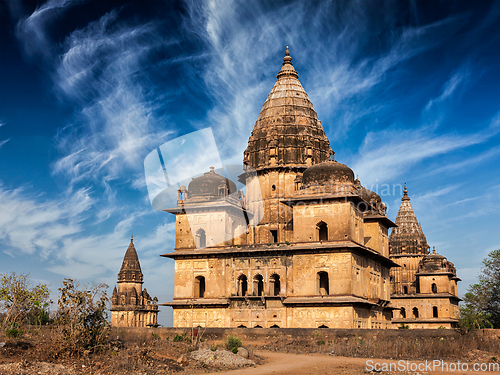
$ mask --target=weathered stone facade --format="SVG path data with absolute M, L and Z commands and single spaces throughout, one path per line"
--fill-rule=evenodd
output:
M 126 252 L 118 277 L 118 290 L 115 285 L 112 296 L 111 319 L 111 324 L 116 327 L 154 327 L 158 326 L 158 301 L 156 297 L 152 299 L 145 288 L 142 288 L 143 280 L 143 276 L 136 250 L 134 246 L 132 237 L 129 247 Z
M 458 320 L 458 293 L 457 282 L 461 280 L 456 275 L 455 266 L 443 256 L 436 254 L 435 250 L 430 254 L 426 238 L 412 208 L 405 183 L 404 193 L 401 205 L 397 215 L 396 222 L 397 227 L 392 230 L 390 237 L 390 258 L 401 267 L 391 269 L 391 304 L 399 309 L 394 312 L 393 324 L 398 326 L 402 323 L 412 328 L 451 328 L 455 326 Z
M 235 184 L 212 169 L 204 175 L 192 180 L 188 187 L 180 187 L 177 206 L 164 210 L 176 215 L 176 246 L 174 252 L 162 255 L 175 259 L 175 278 L 174 301 L 165 304 L 174 309 L 174 327 L 208 326 L 217 327 L 391 328 L 390 285 L 390 268 L 398 265 L 389 259 L 388 229 L 395 225 L 387 218 L 385 207 L 378 195 L 364 188 L 349 167 L 333 160 L 334 153 L 311 103 L 299 80 L 287 51 L 275 84 L 263 106 L 249 140 L 243 163 L 256 171 L 257 177 L 246 172 L 238 178 L 246 184 L 246 195 L 235 191 Z M 258 223 L 251 224 L 254 217 L 259 217 Z

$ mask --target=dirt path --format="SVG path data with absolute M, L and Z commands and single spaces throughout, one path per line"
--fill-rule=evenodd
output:
M 266 374 L 279 375 L 332 375 L 336 374 L 343 375 L 356 375 L 367 374 L 366 367 L 368 358 L 337 357 L 321 354 L 293 354 L 263 351 L 257 351 L 256 355 L 265 358 L 264 364 L 256 367 L 225 372 L 224 375 L 262 375 Z M 457 371 L 459 370 L 445 372 L 439 371 L 409 371 L 404 373 L 434 374 L 447 375 L 477 374 L 500 375 L 500 371 L 492 372 L 476 372 L 472 371 L 472 364 L 469 364 L 469 371 Z M 384 363 L 398 363 L 396 361 L 381 359 L 372 359 L 372 364 L 378 363 L 380 366 Z M 395 374 L 400 372 L 386 372 Z

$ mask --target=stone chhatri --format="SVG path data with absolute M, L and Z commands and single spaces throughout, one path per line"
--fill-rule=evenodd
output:
M 131 241 L 126 251 L 118 277 L 118 289 L 115 285 L 112 295 L 111 318 L 112 325 L 118 327 L 154 327 L 158 325 L 158 301 L 157 297 L 151 298 L 146 288 L 142 289 L 143 280 L 143 276 L 137 252 L 134 245 L 132 236 Z
M 396 220 L 397 227 L 393 229 L 389 239 L 390 249 L 390 258 L 401 267 L 391 269 L 391 303 L 398 309 L 394 314 L 393 322 L 396 326 L 402 323 L 412 328 L 451 328 L 457 324 L 458 308 L 458 293 L 456 271 L 452 263 L 447 261 L 445 257 L 436 253 L 435 249 L 430 253 L 426 238 L 413 210 L 405 183 L 401 205 L 398 212 Z
M 175 260 L 174 300 L 164 304 L 173 307 L 174 327 L 197 327 L 366 328 L 395 328 L 392 316 L 395 308 L 391 300 L 391 268 L 398 268 L 404 258 L 389 254 L 389 228 L 396 226 L 386 215 L 386 207 L 379 195 L 365 188 L 347 165 L 332 160 L 334 154 L 312 104 L 300 83 L 287 47 L 282 67 L 257 119 L 244 154 L 245 171 L 238 179 L 247 188 L 233 195 L 232 183 L 212 170 L 179 189 L 177 206 L 164 210 L 176 215 L 175 251 L 161 255 Z M 400 225 L 391 238 L 403 238 L 398 242 L 393 240 L 393 249 L 416 252 L 411 275 L 416 278 L 420 259 L 427 253 L 427 242 L 417 221 L 406 192 L 398 218 Z M 438 290 L 449 294 L 438 302 L 441 315 L 448 306 L 450 313 L 456 304 L 451 273 L 438 282 Z M 430 291 L 432 278 L 441 276 L 419 273 L 421 291 Z M 454 321 L 439 319 L 434 321 L 449 328 Z M 421 316 L 429 318 L 429 310 L 421 309 Z M 398 279 L 398 285 L 403 288 L 402 280 Z

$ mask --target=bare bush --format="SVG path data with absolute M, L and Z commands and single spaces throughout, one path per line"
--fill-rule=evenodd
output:
M 106 292 L 107 284 L 94 284 L 82 290 L 79 287 L 78 283 L 71 279 L 64 279 L 62 287 L 58 290 L 61 292 L 58 302 L 59 309 L 56 314 L 55 322 L 61 336 L 60 341 L 63 350 L 71 354 L 80 355 L 84 353 L 100 351 L 107 346 L 108 337 L 110 332 L 110 325 L 107 319 L 106 303 L 109 301 Z

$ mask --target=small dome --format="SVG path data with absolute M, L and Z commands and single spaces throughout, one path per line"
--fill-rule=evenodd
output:
M 195 178 L 189 183 L 188 188 L 188 196 L 190 199 L 196 197 L 218 197 L 222 195 L 220 193 L 221 189 L 219 188 L 223 188 L 223 195 L 226 196 L 237 192 L 235 183 L 228 179 L 214 172 L 214 167 L 210 167 L 210 171 L 199 177 Z
M 370 203 L 375 202 L 373 203 L 379 204 L 377 203 L 382 203 L 381 197 L 376 193 L 372 191 L 361 186 L 360 190 L 359 191 L 360 196 L 367 202 Z
M 446 257 L 443 256 L 435 252 L 435 247 L 432 253 L 428 254 L 422 258 L 420 262 L 419 267 L 422 271 L 427 272 L 451 272 L 455 273 L 455 269 L 453 263 L 447 261 Z
M 327 161 L 311 166 L 305 170 L 302 177 L 302 181 L 305 186 L 314 185 L 319 185 L 332 182 L 343 183 L 354 183 L 354 173 L 347 165 L 333 161 Z

